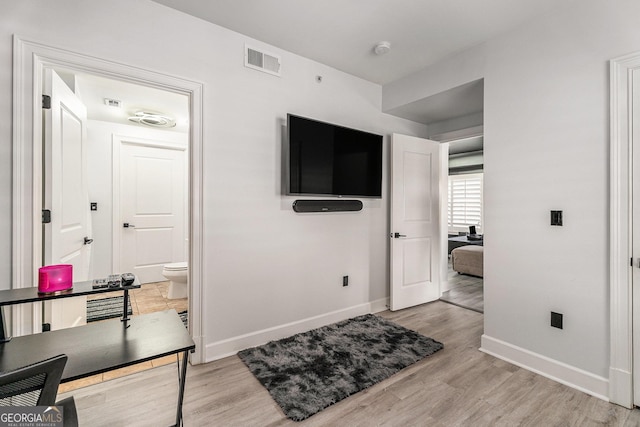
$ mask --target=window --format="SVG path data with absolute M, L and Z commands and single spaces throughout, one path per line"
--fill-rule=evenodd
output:
M 473 174 L 449 176 L 448 185 L 448 227 L 450 232 L 468 231 L 471 225 L 476 226 L 477 232 L 481 234 L 482 220 L 483 178 L 483 174 Z

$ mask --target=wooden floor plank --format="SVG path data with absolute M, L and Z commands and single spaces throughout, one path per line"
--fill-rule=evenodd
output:
M 606 402 L 495 358 L 478 350 L 483 329 L 483 314 L 442 302 L 435 302 L 396 312 L 384 312 L 379 315 L 444 343 L 445 349 L 410 366 L 389 378 L 326 409 L 302 422 L 289 421 L 267 392 L 236 356 L 201 365 L 189 366 L 183 415 L 188 426 L 441 426 L 640 426 L 640 411 L 626 409 Z M 58 397 L 75 395 L 81 426 L 147 426 L 170 425 L 174 422 L 177 393 L 177 377 L 176 364 L 167 365 L 74 391 Z
M 440 300 L 482 313 L 484 312 L 484 302 L 483 277 L 472 276 L 458 273 L 452 269 L 451 259 L 449 257 L 448 264 L 448 275 L 447 277 L 449 289 L 442 294 Z

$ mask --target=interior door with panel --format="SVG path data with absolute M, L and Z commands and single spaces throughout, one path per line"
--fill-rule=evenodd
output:
M 73 282 L 88 281 L 91 256 L 91 228 L 86 171 L 86 108 L 61 78 L 52 69 L 44 69 L 43 93 L 50 96 L 50 108 L 43 108 L 43 130 L 44 176 L 43 207 L 50 211 L 50 222 L 43 225 L 43 264 L 73 264 Z M 53 301 L 47 304 L 44 321 L 50 323 L 52 330 L 75 326 L 86 323 L 86 297 L 77 297 Z
M 187 260 L 186 247 L 186 204 L 185 195 L 187 183 L 186 166 L 186 146 L 154 145 L 152 141 L 137 140 L 124 138 L 120 142 L 119 183 L 119 232 L 120 238 L 119 253 L 113 255 L 119 257 L 120 271 L 134 273 L 142 284 L 167 280 L 162 275 L 162 270 L 165 264 Z
M 391 189 L 390 300 L 390 310 L 397 310 L 417 305 L 438 299 L 441 295 L 440 288 L 442 258 L 446 252 L 446 240 L 442 235 L 446 230 L 443 206 L 440 195 L 446 193 L 441 190 L 446 186 L 447 167 L 443 167 L 443 162 L 446 157 L 447 146 L 434 141 L 393 133 L 391 143 Z

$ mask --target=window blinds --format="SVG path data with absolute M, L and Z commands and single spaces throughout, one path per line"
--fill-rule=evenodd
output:
M 479 233 L 482 226 L 482 178 L 483 174 L 471 174 L 463 175 L 449 176 L 448 189 L 448 226 L 451 231 L 468 231 L 469 225 L 475 225 Z

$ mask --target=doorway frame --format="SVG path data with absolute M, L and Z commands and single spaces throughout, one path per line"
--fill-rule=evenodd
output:
M 203 285 L 203 160 L 203 83 L 96 57 L 14 35 L 13 46 L 13 141 L 12 178 L 12 289 L 36 286 L 38 259 L 37 254 L 41 253 L 41 213 L 42 151 L 39 137 L 42 133 L 41 112 L 42 75 L 44 68 L 64 68 L 186 95 L 189 99 L 189 191 L 188 195 L 189 215 L 189 280 L 191 284 L 189 297 L 190 331 L 197 348 L 190 358 L 193 364 L 204 363 L 206 342 L 202 323 L 204 298 Z M 22 335 L 40 332 L 42 320 L 39 304 L 27 304 L 16 307 L 11 314 L 13 335 Z
M 609 401 L 628 408 L 634 407 L 633 386 L 633 340 L 632 267 L 630 262 L 633 256 L 630 235 L 632 228 L 631 218 L 632 196 L 632 151 L 633 123 L 630 116 L 633 112 L 630 95 L 633 88 L 632 71 L 640 69 L 640 51 L 610 60 L 610 262 L 609 266 L 610 296 L 610 356 L 609 379 Z

